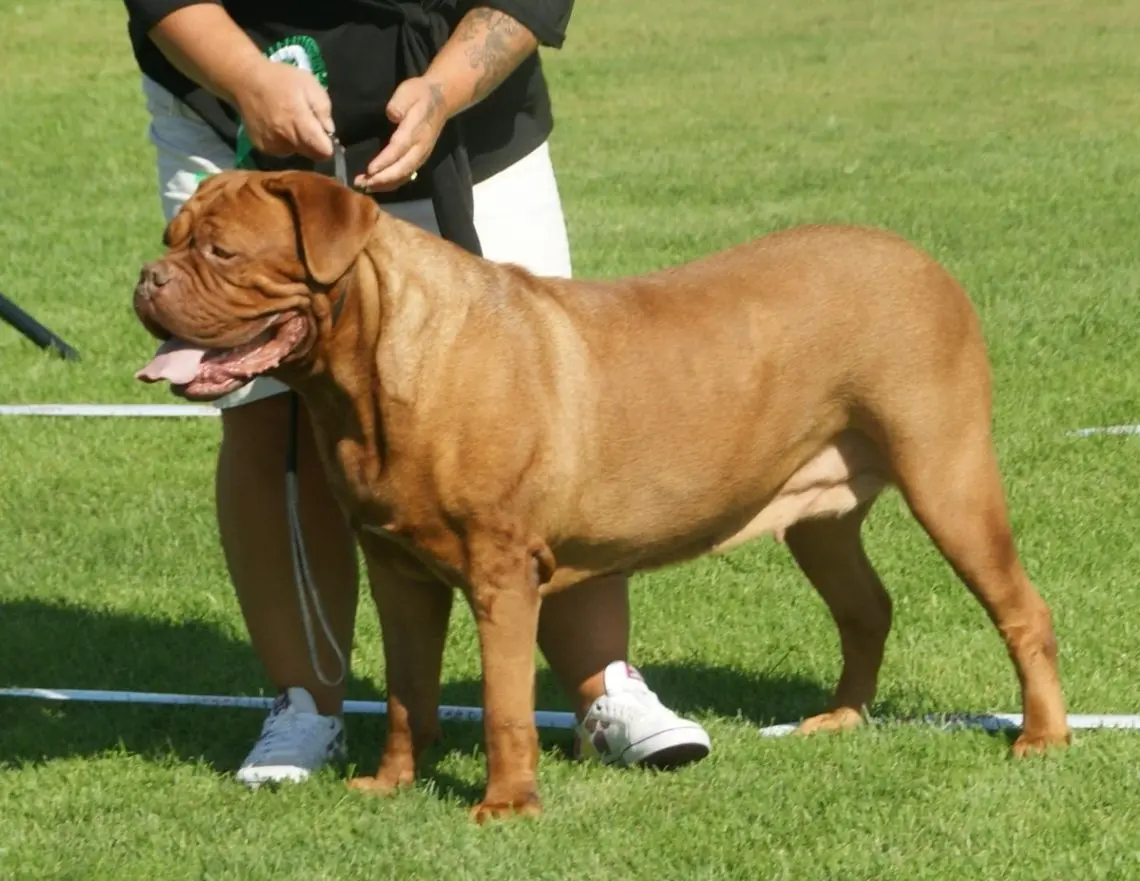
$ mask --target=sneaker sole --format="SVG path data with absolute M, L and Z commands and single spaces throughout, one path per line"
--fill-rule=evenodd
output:
M 235 775 L 239 782 L 251 789 L 256 790 L 261 786 L 285 783 L 304 783 L 312 776 L 310 770 L 295 766 L 276 766 L 270 765 L 253 767 L 240 769 Z
M 676 768 L 702 760 L 710 753 L 711 747 L 709 737 L 704 730 L 694 725 L 671 729 L 656 733 L 627 747 L 618 760 L 621 764 L 639 766 L 667 770 Z

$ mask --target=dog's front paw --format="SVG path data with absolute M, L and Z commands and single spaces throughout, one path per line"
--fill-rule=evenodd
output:
M 541 814 L 542 808 L 541 800 L 537 792 L 532 791 L 507 801 L 503 801 L 486 799 L 470 810 L 470 818 L 478 824 L 482 825 L 489 820 L 507 819 L 516 816 L 537 816 Z
M 389 795 L 401 788 L 411 787 L 414 783 L 415 777 L 413 770 L 387 771 L 382 769 L 374 776 L 360 776 L 351 779 L 348 783 L 349 789 L 374 795 Z
M 1012 755 L 1017 758 L 1043 754 L 1052 749 L 1066 747 L 1071 743 L 1071 735 L 1067 728 L 1057 731 L 1049 731 L 1044 733 L 1024 732 L 1015 741 L 1011 749 Z
M 863 716 L 856 710 L 849 707 L 841 708 L 806 719 L 796 728 L 796 733 L 805 735 L 821 731 L 846 731 L 857 727 L 864 723 Z

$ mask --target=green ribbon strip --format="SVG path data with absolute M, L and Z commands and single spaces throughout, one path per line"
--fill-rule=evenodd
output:
M 327 67 L 315 40 L 306 34 L 286 38 L 268 47 L 263 54 L 273 62 L 284 63 L 309 71 L 327 91 L 328 85 Z M 237 133 L 234 164 L 236 168 L 255 169 L 252 158 L 253 146 L 242 122 Z

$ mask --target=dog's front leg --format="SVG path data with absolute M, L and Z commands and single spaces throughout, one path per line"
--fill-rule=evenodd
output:
M 442 659 L 454 589 L 440 581 L 404 552 L 391 546 L 385 539 L 370 534 L 362 539 L 372 591 L 381 625 L 388 692 L 388 727 L 386 743 L 376 776 L 355 778 L 350 784 L 355 789 L 383 794 L 414 783 L 417 758 L 440 734 L 439 709 Z
M 489 782 L 482 802 L 472 810 L 472 817 L 477 823 L 514 814 L 537 815 L 542 809 L 537 787 L 538 738 L 534 720 L 535 657 L 540 600 L 534 556 L 525 548 L 513 546 L 494 539 L 471 542 L 469 597 L 478 628 L 484 684 L 484 722 Z

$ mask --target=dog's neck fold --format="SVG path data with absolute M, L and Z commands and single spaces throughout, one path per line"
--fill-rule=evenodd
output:
M 430 407 L 436 384 L 445 380 L 447 344 L 459 334 L 472 311 L 476 289 L 499 269 L 456 248 L 462 259 L 418 264 L 389 257 L 401 250 L 430 254 L 440 246 L 436 237 L 386 215 L 378 221 L 376 231 L 336 291 L 327 319 L 321 321 L 311 369 L 302 377 L 289 377 L 289 383 L 301 394 L 317 425 L 342 427 L 322 442 L 326 455 L 335 456 L 350 485 L 357 484 L 358 494 L 381 487 L 388 464 L 387 450 L 409 431 L 418 414 Z M 419 248 L 419 237 L 433 240 Z

